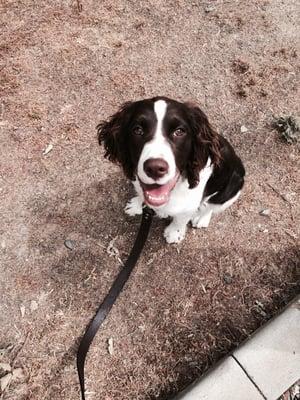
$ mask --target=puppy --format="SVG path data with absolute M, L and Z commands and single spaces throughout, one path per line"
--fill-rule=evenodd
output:
M 97 126 L 99 143 L 104 145 L 106 157 L 113 162 L 119 163 L 122 167 L 126 176 L 132 181 L 137 195 L 130 200 L 125 208 L 125 212 L 132 216 L 142 213 L 143 204 L 150 206 L 160 218 L 172 217 L 172 221 L 163 232 L 168 243 L 177 243 L 183 240 L 189 220 L 194 228 L 207 227 L 213 214 L 223 211 L 237 200 L 243 187 L 245 171 L 242 162 L 226 139 L 214 131 L 204 113 L 197 106 L 187 103 L 183 103 L 164 97 L 156 97 L 139 101 L 126 103 L 107 121 L 102 122 Z

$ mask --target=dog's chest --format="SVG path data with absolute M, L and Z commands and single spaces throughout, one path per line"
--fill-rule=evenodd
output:
M 157 215 L 162 218 L 171 217 L 182 214 L 193 214 L 199 207 L 202 199 L 206 184 L 208 180 L 212 173 L 212 166 L 207 166 L 199 173 L 199 184 L 194 189 L 189 189 L 187 180 L 183 180 L 179 181 L 171 193 L 170 198 L 167 204 L 163 206 L 158 208 L 154 208 Z

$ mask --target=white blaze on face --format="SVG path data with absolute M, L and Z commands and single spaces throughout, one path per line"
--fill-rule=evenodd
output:
M 156 183 L 161 185 L 165 184 L 175 177 L 176 173 L 176 167 L 174 155 L 171 146 L 163 135 L 163 121 L 166 114 L 167 108 L 167 103 L 163 100 L 159 100 L 154 103 L 154 110 L 157 122 L 155 133 L 153 138 L 150 142 L 146 143 L 142 151 L 138 164 L 138 176 L 141 181 L 146 184 L 152 184 Z M 147 159 L 158 158 L 165 160 L 168 164 L 169 168 L 168 173 L 158 180 L 154 180 L 147 175 L 144 170 L 144 164 Z

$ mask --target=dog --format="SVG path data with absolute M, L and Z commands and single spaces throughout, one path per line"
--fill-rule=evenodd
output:
M 164 237 L 168 243 L 178 243 L 184 239 L 187 225 L 191 221 L 193 228 L 208 227 L 212 215 L 225 210 L 237 200 L 244 184 L 245 169 L 242 162 L 228 141 L 211 127 L 207 117 L 197 105 L 181 102 L 164 97 L 156 97 L 148 99 L 125 103 L 108 121 L 102 121 L 97 127 L 99 145 L 104 145 L 106 158 L 121 165 L 125 174 L 132 182 L 137 195 L 126 204 L 125 211 L 130 216 L 141 214 L 144 205 L 150 206 L 160 218 L 172 217 L 172 222 L 165 228 Z

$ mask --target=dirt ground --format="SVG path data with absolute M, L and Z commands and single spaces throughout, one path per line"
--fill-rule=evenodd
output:
M 0 363 L 10 364 L 1 367 L 0 376 L 9 375 L 9 367 L 16 371 L 10 383 L 0 396 L 2 400 L 79 399 L 75 354 L 79 338 L 120 268 L 119 258 L 126 259 L 139 225 L 139 219 L 124 216 L 123 207 L 133 191 L 118 167 L 103 159 L 103 150 L 97 146 L 95 127 L 98 122 L 113 113 L 122 102 L 157 95 L 198 102 L 218 130 L 230 140 L 245 163 L 247 174 L 245 189 L 238 203 L 220 216 L 215 217 L 207 230 L 189 230 L 185 241 L 177 246 L 166 245 L 162 236 L 165 221 L 155 220 L 148 243 L 128 285 L 96 338 L 87 361 L 88 400 L 164 399 L 180 390 L 240 343 L 271 317 L 300 291 L 299 250 L 299 185 L 299 148 L 282 142 L 271 126 L 273 116 L 299 114 L 299 7 L 297 0 L 213 1 L 163 0 L 144 1 L 106 0 L 51 1 L 3 0 L 1 13 L 0 204 L 1 219 L 0 234 Z M 108 338 L 113 340 L 114 354 L 108 354 Z M 262 209 L 270 209 L 270 216 L 259 215 Z M 68 249 L 63 242 L 72 240 L 73 250 Z

